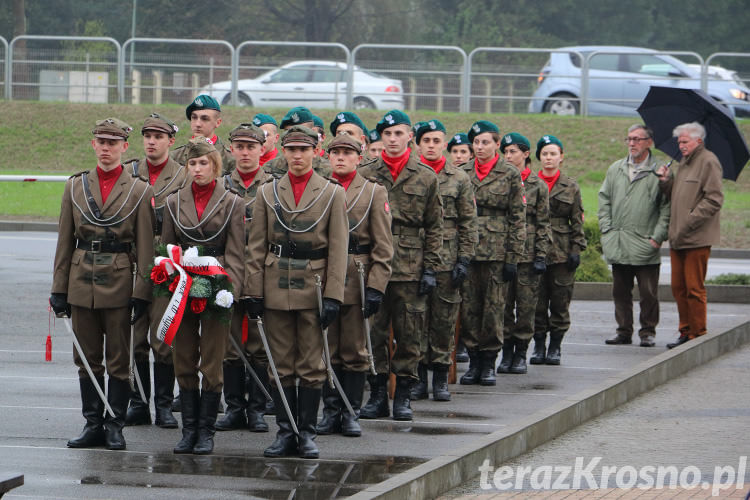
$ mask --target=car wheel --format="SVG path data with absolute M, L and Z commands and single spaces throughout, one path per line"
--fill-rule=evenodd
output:
M 356 97 L 353 102 L 353 107 L 355 110 L 368 109 L 376 109 L 375 104 L 369 99 L 365 97 Z
M 549 96 L 552 98 L 546 102 L 542 111 L 552 114 L 565 115 L 575 115 L 579 114 L 579 103 L 574 95 L 567 93 L 560 93 Z
M 250 98 L 245 94 L 239 91 L 238 96 L 238 106 L 252 106 L 252 102 Z M 231 93 L 227 93 L 220 104 L 225 105 L 229 105 L 231 101 Z

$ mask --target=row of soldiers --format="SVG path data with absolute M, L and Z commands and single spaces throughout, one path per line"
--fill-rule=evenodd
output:
M 461 337 L 471 362 L 460 383 L 494 385 L 497 354 L 503 350 L 498 372 L 526 373 L 526 348 L 533 334 L 536 343 L 532 363 L 560 364 L 560 342 L 569 325 L 567 311 L 580 252 L 585 248 L 580 191 L 574 181 L 559 171 L 563 156 L 562 142 L 548 134 L 538 141 L 536 155 L 543 165 L 537 176 L 530 169 L 530 141 L 516 132 L 501 136 L 497 125 L 483 120 L 447 141 L 446 128 L 436 119 L 414 125 L 403 111 L 388 111 L 371 132 L 353 112 L 338 113 L 329 128 L 333 136 L 323 156 L 324 129 L 307 108 L 292 108 L 279 124 L 264 113 L 230 131 L 228 147 L 214 133 L 221 122 L 220 106 L 212 97 L 199 95 L 186 109 L 194 138 L 170 152 L 178 128 L 166 118 L 152 114 L 141 127 L 146 158 L 121 165 L 130 127 L 114 118 L 97 122 L 92 143 L 99 163 L 96 170 L 75 175 L 65 184 L 51 301 L 56 313 L 69 315 L 83 350 L 74 356 L 80 376 L 85 432 L 67 445 L 124 448 L 123 425 L 151 423 L 149 345 L 154 354 L 155 423 L 162 427 L 178 427 L 171 410 L 175 371 L 182 400 L 183 437 L 174 452 L 211 453 L 214 431 L 244 428 L 267 433 L 264 414 L 275 412 L 280 431 L 265 456 L 317 457 L 316 434 L 361 435 L 360 419 L 389 417 L 388 375 L 396 375 L 393 419 L 412 420 L 410 400 L 428 397 L 427 369 L 433 370 L 433 399 L 451 400 L 447 381 L 459 313 Z M 199 358 L 183 354 L 188 335 L 179 330 L 172 349 L 154 335 L 168 302 L 151 297 L 144 271 L 151 268 L 154 244 L 202 245 L 218 257 L 233 280 L 237 303 L 225 340 L 190 347 L 200 354 L 201 392 L 195 367 Z M 135 324 L 135 365 L 147 400 L 128 387 L 127 311 Z M 106 332 L 110 412 L 105 415 L 94 386 L 103 387 L 102 332 Z M 199 162 L 216 154 L 221 172 L 203 182 Z M 227 407 L 222 419 L 215 421 L 221 390 Z M 370 401 L 362 407 L 365 378 L 369 368 Z M 241 252 L 236 249 L 236 223 L 243 219 Z M 195 208 L 181 220 L 183 195 Z M 215 218 L 221 212 L 216 228 L 209 231 L 201 218 Z M 324 404 L 322 421 L 316 422 L 321 396 Z M 94 370 L 87 373 L 81 357 L 87 358 Z M 263 321 L 268 332 L 266 349 L 263 344 Z M 326 356 L 332 372 L 326 377 Z M 138 271 L 133 283 L 131 263 Z

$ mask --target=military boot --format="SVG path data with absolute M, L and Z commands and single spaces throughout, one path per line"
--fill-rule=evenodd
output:
M 318 410 L 321 397 L 321 389 L 310 387 L 300 386 L 298 389 L 298 415 L 297 424 L 299 432 L 299 443 L 298 448 L 300 458 L 307 459 L 315 459 L 319 458 L 319 450 L 314 440 L 317 435 L 316 430 L 316 426 Z
M 254 379 L 249 382 L 249 400 L 247 412 L 248 429 L 252 432 L 269 432 L 269 425 L 265 422 L 264 417 L 266 410 L 266 404 L 268 399 Z M 270 394 L 270 390 L 268 372 L 266 366 L 254 362 L 253 368 L 258 377 L 266 390 Z
M 365 381 L 365 372 L 360 372 L 342 371 L 342 384 L 346 395 L 356 416 L 352 416 L 346 408 L 342 409 L 341 422 L 341 432 L 344 436 L 353 437 L 359 437 L 361 434 L 361 427 L 359 423 L 360 409 L 362 401 Z
M 126 444 L 122 431 L 125 424 L 125 418 L 131 390 L 128 381 L 109 377 L 107 400 L 115 416 L 105 414 L 104 426 L 105 440 L 105 447 L 110 450 L 125 450 Z
M 448 386 L 448 379 L 449 365 L 433 363 L 433 377 L 432 381 L 433 397 L 433 401 L 451 401 L 451 395 Z
M 480 384 L 484 386 L 492 386 L 496 385 L 495 364 L 497 356 L 497 352 L 493 351 L 481 351 L 482 359 L 482 368 L 480 372 Z
M 332 388 L 326 379 L 323 385 L 322 392 L 322 397 L 324 406 L 321 419 L 316 428 L 317 434 L 324 435 L 336 434 L 341 432 L 341 425 L 343 402 L 336 388 Z M 335 366 L 334 371 L 341 382 L 342 377 L 340 366 Z
M 534 365 L 539 364 L 545 364 L 546 358 L 546 334 L 541 335 L 534 335 L 534 350 L 530 359 L 529 362 Z
M 526 374 L 527 370 L 526 357 L 529 340 L 515 339 L 515 347 L 513 355 L 512 363 L 510 367 L 510 373 L 515 374 Z
M 162 428 L 178 428 L 178 423 L 173 414 L 171 408 L 173 397 L 173 390 L 175 378 L 173 365 L 165 363 L 154 362 L 154 393 L 155 415 L 155 424 Z
M 412 400 L 417 400 L 428 399 L 429 396 L 428 391 L 428 369 L 425 364 L 420 362 L 418 366 L 418 374 L 419 380 L 412 385 L 411 392 L 410 396 Z
M 142 362 L 138 361 L 136 364 L 138 375 L 142 385 L 146 401 L 141 400 L 139 389 L 136 381 L 134 389 L 130 395 L 129 406 L 126 413 L 125 422 L 125 426 L 146 425 L 151 425 L 151 419 L 149 403 L 151 394 L 151 389 L 150 364 L 148 361 Z
M 174 397 L 171 406 L 172 413 L 181 412 L 181 400 L 179 392 L 178 392 L 177 396 Z
M 390 411 L 388 405 L 388 394 L 387 390 L 388 378 L 388 374 L 378 374 L 374 376 L 371 375 L 367 377 L 370 387 L 370 396 L 368 401 L 365 406 L 361 409 L 360 417 L 364 419 L 374 419 L 390 416 Z
M 246 410 L 248 402 L 245 398 L 245 368 L 242 360 L 233 360 L 223 363 L 223 374 L 224 382 L 223 389 L 225 401 L 227 407 L 223 417 L 215 423 L 216 430 L 223 431 L 239 429 L 243 429 L 247 427 Z
M 276 422 L 278 426 L 278 430 L 274 441 L 269 447 L 264 450 L 264 456 L 271 458 L 290 456 L 296 455 L 298 451 L 297 437 L 295 434 L 287 413 L 284 406 L 278 389 L 274 387 L 271 392 L 277 412 L 276 413 Z M 284 392 L 291 414 L 296 421 L 297 409 L 297 386 L 283 387 Z
M 549 346 L 545 362 L 549 365 L 559 365 L 561 360 L 561 344 L 563 336 L 558 334 L 551 334 L 550 339 Z
M 214 438 L 216 427 L 215 427 L 221 393 L 212 391 L 202 391 L 200 398 L 200 403 L 198 425 L 198 436 L 195 444 L 193 448 L 193 453 L 199 455 L 203 455 L 212 453 L 214 446 Z M 244 383 L 244 373 L 243 375 L 243 385 Z
M 472 350 L 468 351 L 469 357 L 469 368 L 460 379 L 459 383 L 462 385 L 473 385 L 478 383 L 481 369 L 482 367 L 482 359 L 479 351 Z
M 189 390 L 180 388 L 181 417 L 183 426 L 182 431 L 182 438 L 173 450 L 174 454 L 181 454 L 192 453 L 198 438 L 198 426 L 200 406 L 200 394 L 198 390 Z
M 397 376 L 396 383 L 396 387 L 393 402 L 393 419 L 400 421 L 411 421 L 413 418 L 413 413 L 410 404 L 410 399 L 412 379 L 407 377 Z
M 103 423 L 104 419 L 103 417 L 105 406 L 98 393 L 92 379 L 87 377 L 79 379 L 79 383 L 82 405 L 82 414 L 86 422 L 82 432 L 79 437 L 72 439 L 67 442 L 67 446 L 71 448 L 86 448 L 102 446 L 105 444 Z M 104 377 L 96 377 L 100 387 L 104 387 Z
M 465 345 L 460 339 L 456 348 L 455 361 L 458 363 L 462 363 L 469 362 L 470 358 Z
M 502 355 L 501 360 L 497 368 L 497 373 L 509 373 L 513 358 L 514 353 L 515 339 L 512 337 L 507 337 L 503 345 L 502 350 Z

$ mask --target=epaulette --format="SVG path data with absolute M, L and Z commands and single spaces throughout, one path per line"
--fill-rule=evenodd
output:
M 81 171 L 74 174 L 69 177 L 69 178 L 73 179 L 72 178 L 78 177 L 84 174 L 84 173 L 88 173 L 91 171 L 89 170 L 83 170 L 85 171 Z
M 340 186 L 342 186 L 342 184 L 336 179 L 332 177 L 326 179 L 332 182 L 330 183 Z
M 358 165 L 358 168 L 365 167 L 363 166 L 368 166 L 378 161 L 378 158 L 370 158 L 366 161 L 362 162 Z
M 377 185 L 384 185 L 378 179 L 372 176 L 362 176 L 364 179 Z
M 269 177 L 262 183 L 265 184 L 270 183 L 274 181 L 275 180 L 282 179 L 280 178 L 284 175 L 270 174 L 269 173 Z

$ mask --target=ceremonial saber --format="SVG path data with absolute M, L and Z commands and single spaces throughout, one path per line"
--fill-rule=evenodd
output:
M 273 359 L 264 330 L 262 319 L 259 316 L 256 320 L 260 336 L 265 350 L 268 357 L 269 362 L 276 385 L 285 410 L 289 419 L 291 425 L 295 434 L 300 435 L 296 423 L 296 419 L 292 413 L 287 400 L 279 377 Z
M 243 351 L 238 343 L 234 337 L 229 333 L 229 338 L 233 346 L 242 360 L 245 366 L 249 372 L 251 376 L 262 392 L 266 397 L 270 401 L 272 401 L 272 397 L 265 388 L 260 379 L 256 373 L 247 359 Z
M 135 390 L 136 384 L 142 401 L 148 406 L 149 402 L 146 397 L 145 394 L 138 369 L 134 359 L 134 323 L 132 321 L 130 331 L 130 352 L 129 361 L 130 365 L 129 370 L 129 381 L 131 390 Z M 135 291 L 135 281 L 137 277 L 137 266 L 135 262 L 133 262 L 133 291 Z
M 370 370 L 373 375 L 377 375 L 376 369 L 375 367 L 372 346 L 369 320 L 365 315 L 365 295 L 364 264 L 360 261 L 356 261 L 357 269 L 358 269 L 362 310 L 366 343 L 368 354 L 368 359 L 370 367 Z

